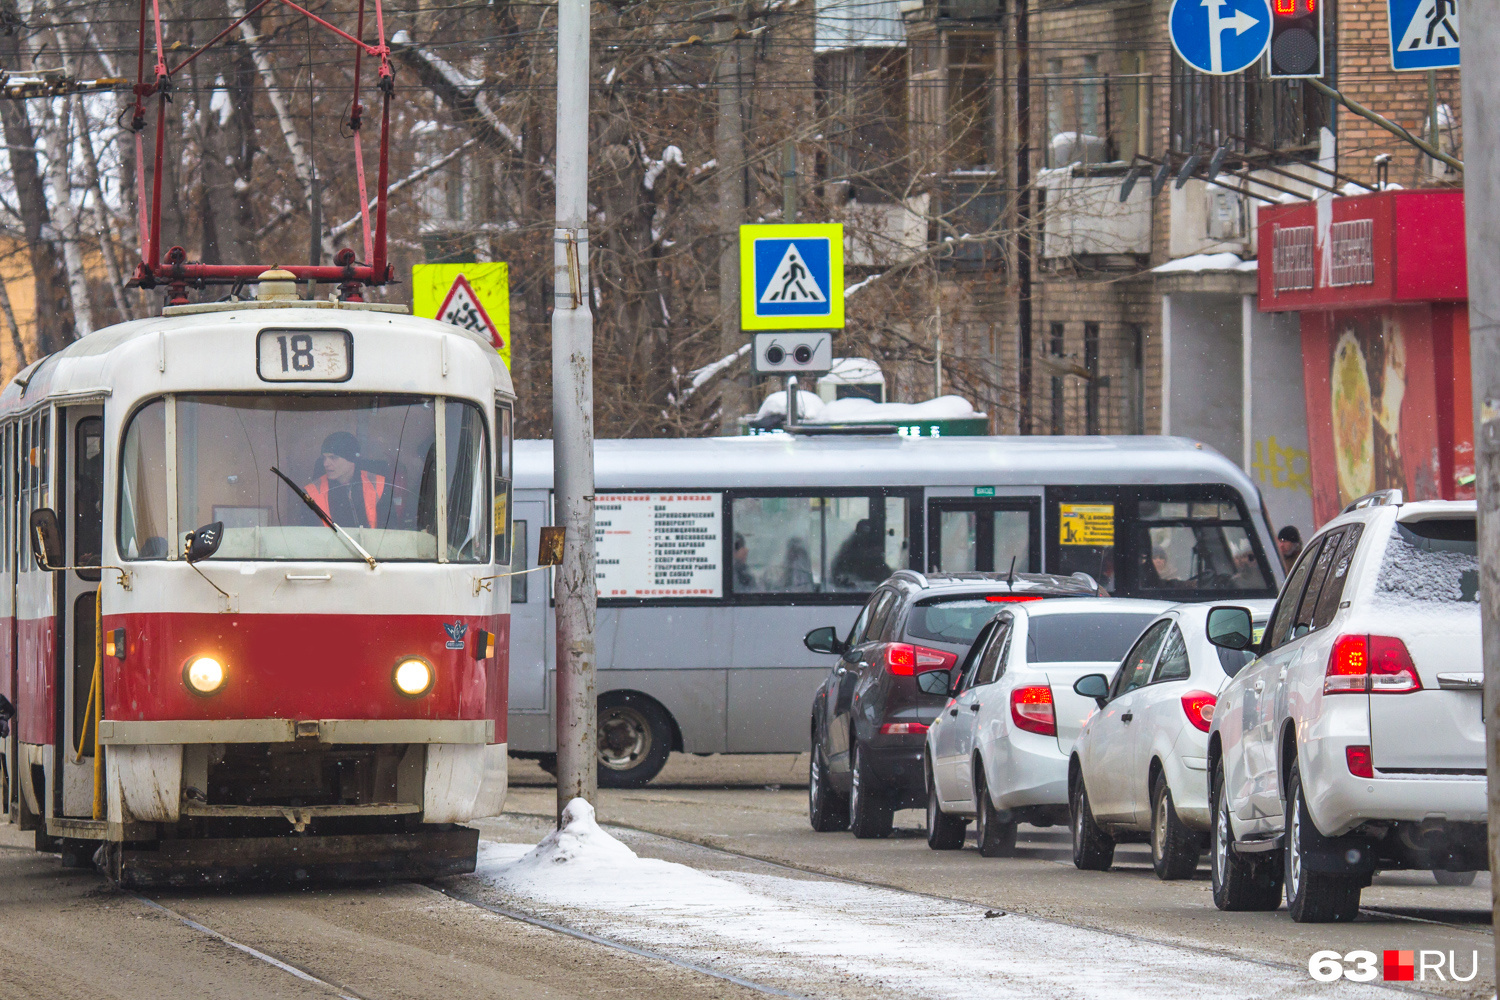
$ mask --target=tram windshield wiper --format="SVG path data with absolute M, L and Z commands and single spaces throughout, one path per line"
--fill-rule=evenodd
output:
M 282 480 L 318 517 L 322 521 L 353 549 L 374 570 L 377 565 L 375 558 L 341 527 L 301 488 L 277 467 L 273 466 L 269 469 Z

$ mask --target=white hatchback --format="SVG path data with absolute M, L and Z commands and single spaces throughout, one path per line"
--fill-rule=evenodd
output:
M 1115 842 L 1136 841 L 1149 832 L 1154 871 L 1163 880 L 1189 878 L 1194 873 L 1211 824 L 1206 775 L 1209 730 L 1219 689 L 1254 657 L 1251 653 L 1212 646 L 1205 633 L 1209 606 L 1193 604 L 1173 607 L 1151 623 L 1110 678 L 1101 673 L 1085 675 L 1074 684 L 1075 693 L 1095 699 L 1099 708 L 1090 716 L 1076 742 L 1069 768 L 1069 800 L 1074 864 L 1081 869 L 1104 870 L 1112 865 Z M 1258 628 L 1263 628 L 1271 609 L 1272 601 L 1246 601 Z
M 1012 853 L 1019 820 L 1042 825 L 1066 822 L 1068 760 L 1074 740 L 1095 703 L 1073 692 L 1073 683 L 1082 675 L 1112 668 L 1150 622 L 1171 605 L 1166 602 L 1115 598 L 1073 598 L 1010 604 L 979 632 L 956 680 L 951 698 L 927 733 L 924 760 L 928 798 L 928 841 L 935 850 L 961 848 L 968 819 L 977 818 L 980 850 L 987 857 Z
M 1283 588 L 1262 642 L 1253 644 L 1245 611 L 1226 607 L 1209 613 L 1209 639 L 1231 648 L 1254 648 L 1259 657 L 1223 688 L 1211 728 L 1209 754 L 1214 820 L 1212 848 L 1215 903 L 1222 909 L 1276 909 L 1283 889 L 1293 919 L 1303 923 L 1353 920 L 1361 892 L 1377 869 L 1422 869 L 1454 874 L 1488 868 L 1486 760 L 1475 503 L 1442 501 L 1403 503 L 1398 490 L 1363 497 L 1313 536 Z

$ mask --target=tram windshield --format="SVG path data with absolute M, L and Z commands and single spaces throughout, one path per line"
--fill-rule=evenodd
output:
M 173 527 L 169 523 L 167 441 L 176 436 L 176 548 L 179 552 L 189 530 L 219 520 L 226 526 L 217 559 L 347 561 L 360 559 L 271 469 L 283 471 L 334 521 L 379 561 L 437 561 L 441 536 L 446 562 L 485 562 L 489 560 L 488 465 L 484 418 L 478 406 L 456 400 L 404 395 L 225 395 L 182 396 L 152 402 L 135 413 L 126 435 L 122 463 L 119 547 L 125 559 L 167 559 Z

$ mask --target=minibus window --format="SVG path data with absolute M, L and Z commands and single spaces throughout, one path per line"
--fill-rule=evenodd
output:
M 887 497 L 874 493 L 854 496 L 820 496 L 790 495 L 734 498 L 731 505 L 732 529 L 735 540 L 735 565 L 731 580 L 736 594 L 870 593 L 893 572 L 908 565 L 909 552 L 907 504 L 905 497 Z
M 1145 502 L 1138 504 L 1137 547 L 1139 562 L 1138 589 L 1145 591 L 1250 591 L 1268 589 L 1271 585 L 1266 568 L 1258 557 L 1250 535 L 1250 525 L 1234 502 Z

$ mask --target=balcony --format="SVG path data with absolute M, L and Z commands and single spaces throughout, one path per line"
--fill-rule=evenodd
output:
M 1135 268 L 1151 253 L 1152 227 L 1152 204 L 1149 181 L 1136 184 L 1124 202 L 1119 197 L 1127 164 L 1118 162 L 1090 166 L 1082 163 L 1041 171 L 1036 184 L 1042 195 L 1039 220 L 1042 235 L 1041 255 L 1044 259 L 1089 258 L 1091 266 Z

